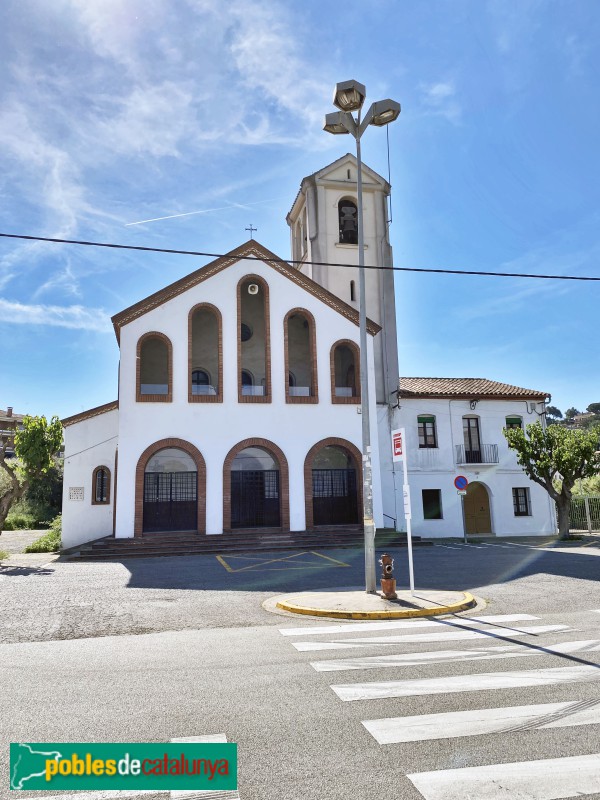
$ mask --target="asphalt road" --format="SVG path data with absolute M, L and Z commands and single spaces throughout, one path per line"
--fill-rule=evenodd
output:
M 46 566 L 1 568 L 0 723 L 0 797 L 8 797 L 8 741 L 158 741 L 220 733 L 239 744 L 241 800 L 308 797 L 347 800 L 389 798 L 488 797 L 479 781 L 495 781 L 494 776 L 467 768 L 528 761 L 514 780 L 530 780 L 529 796 L 535 800 L 573 796 L 600 797 L 585 756 L 600 754 L 600 725 L 597 718 L 600 654 L 600 564 L 598 547 L 548 551 L 505 544 L 472 548 L 452 546 L 415 549 L 417 587 L 467 589 L 488 600 L 483 622 L 468 623 L 469 614 L 434 622 L 376 623 L 329 622 L 268 614 L 261 606 L 262 599 L 286 591 L 361 584 L 361 553 L 325 550 L 316 558 L 282 553 L 244 563 L 226 557 L 231 573 L 214 558 L 150 560 L 100 564 L 53 563 Z M 489 797 L 518 797 L 522 786 L 493 790 Z M 579 757 L 581 761 L 549 762 L 540 768 L 530 761 Z M 321 566 L 322 555 L 350 566 Z M 551 794 L 562 779 L 571 794 Z M 514 768 L 500 767 L 502 780 L 510 780 Z M 474 712 L 465 718 L 438 716 L 457 712 Z M 400 576 L 405 552 L 399 550 L 397 565 Z M 469 794 L 469 780 L 479 787 Z

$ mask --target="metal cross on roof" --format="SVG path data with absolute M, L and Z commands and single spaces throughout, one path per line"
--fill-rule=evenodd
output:
M 252 222 L 250 225 L 250 226 L 245 228 L 245 230 L 250 232 L 251 241 L 253 238 L 253 232 L 255 232 L 258 230 L 252 226 Z

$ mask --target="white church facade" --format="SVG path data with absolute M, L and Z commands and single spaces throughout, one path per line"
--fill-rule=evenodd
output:
M 65 450 L 63 545 L 67 549 L 101 537 L 131 538 L 162 532 L 194 532 L 202 536 L 247 532 L 249 543 L 257 531 L 323 531 L 324 545 L 330 529 L 358 530 L 362 524 L 361 404 L 356 217 L 356 160 L 349 154 L 304 180 L 287 219 L 292 237 L 292 262 L 283 261 L 253 240 L 114 316 L 113 322 L 120 351 L 118 400 L 64 420 Z M 529 422 L 544 411 L 545 394 L 496 383 L 451 387 L 436 379 L 399 379 L 393 271 L 367 269 L 369 403 L 372 441 L 374 519 L 377 527 L 406 529 L 402 509 L 402 481 L 391 460 L 390 430 L 403 425 L 407 428 L 413 500 L 413 531 L 429 537 L 462 535 L 463 524 L 452 481 L 457 469 L 470 477 L 473 514 L 467 504 L 467 526 L 474 532 L 518 535 L 554 532 L 553 512 L 542 490 L 528 481 L 503 443 L 501 420 Z M 387 227 L 388 182 L 364 166 L 364 230 L 366 266 L 392 266 Z M 318 262 L 348 266 L 322 267 Z M 409 382 L 428 380 L 426 387 Z

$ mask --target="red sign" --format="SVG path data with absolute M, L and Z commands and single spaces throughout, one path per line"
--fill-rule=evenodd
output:
M 461 491 L 465 490 L 468 484 L 468 480 L 465 476 L 459 475 L 454 479 L 454 484 L 457 490 Z
M 403 450 L 402 433 L 399 431 L 393 433 L 392 442 L 393 440 L 393 457 L 403 457 Z

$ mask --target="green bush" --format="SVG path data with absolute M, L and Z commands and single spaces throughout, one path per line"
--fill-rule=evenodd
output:
M 0 562 L 3 560 L 8 558 L 9 557 L 9 553 L 7 551 L 1 550 L 0 551 Z
M 35 553 L 56 552 L 60 550 L 61 546 L 62 520 L 61 515 L 58 515 L 52 522 L 50 526 L 50 531 L 39 538 L 25 548 L 25 553 Z
M 4 530 L 8 531 L 34 529 L 37 529 L 38 525 L 37 521 L 34 516 L 30 514 L 17 512 L 18 513 L 10 513 L 4 523 Z M 47 528 L 47 523 L 43 526 Z

